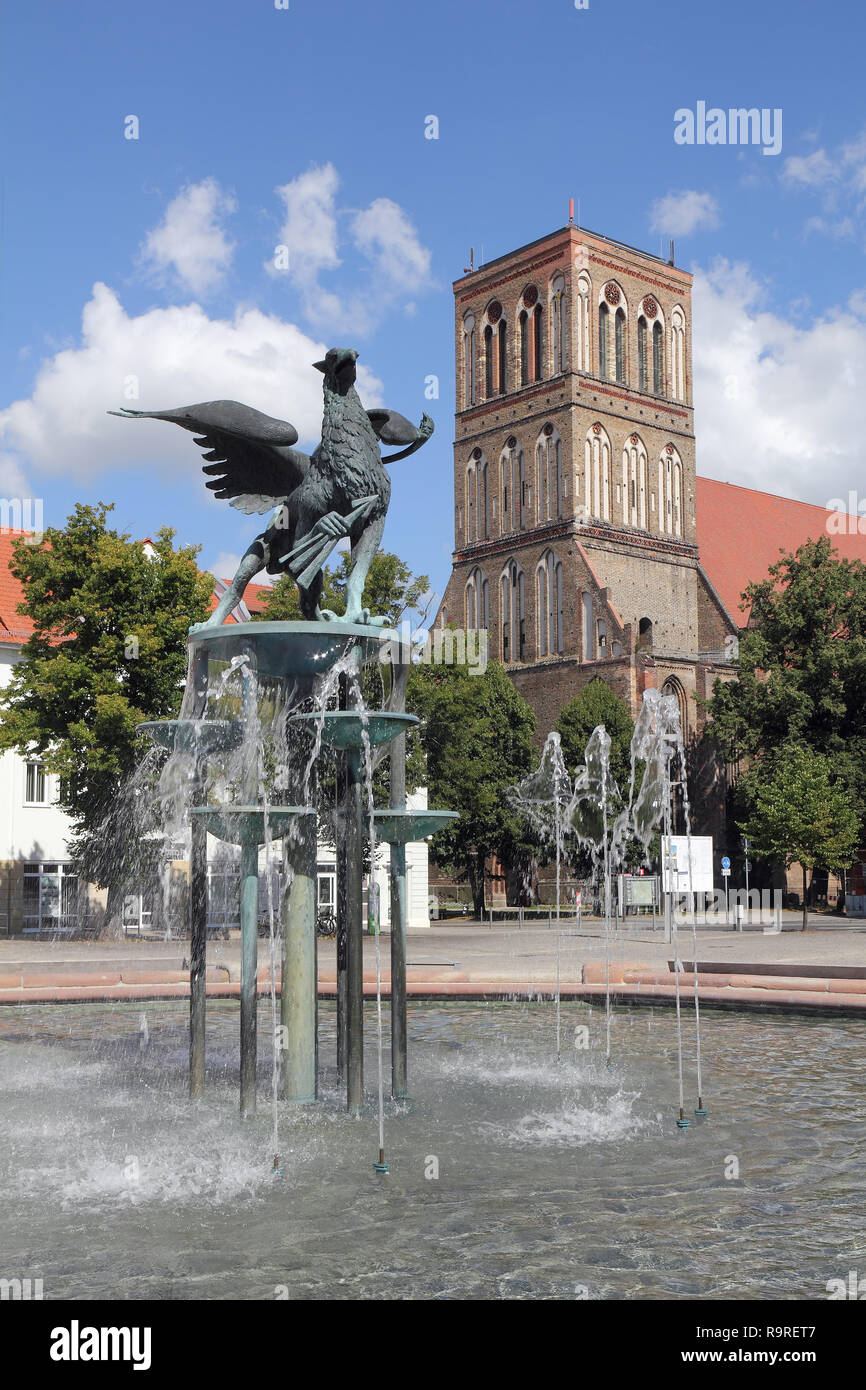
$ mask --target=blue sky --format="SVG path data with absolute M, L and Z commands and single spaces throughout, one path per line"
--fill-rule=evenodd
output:
M 90 0 L 76 6 L 20 6 L 3 17 L 2 392 L 0 399 L 0 492 L 43 499 L 46 524 L 61 524 L 76 501 L 114 500 L 117 525 L 141 536 L 170 521 L 184 543 L 202 543 L 202 563 L 226 571 L 258 526 L 206 494 L 191 436 L 159 423 L 126 424 L 101 413 L 124 403 L 148 410 L 229 395 L 294 422 L 308 446 L 314 442 L 322 379 L 308 365 L 332 342 L 358 347 L 365 400 L 436 418 L 436 435 L 420 453 L 396 468 L 386 543 L 443 590 L 452 546 L 453 337 L 451 283 L 474 252 L 489 259 L 565 224 L 570 196 L 579 199 L 582 225 L 651 251 L 675 234 L 678 263 L 695 271 L 695 368 L 699 472 L 822 504 L 861 486 L 866 366 L 866 109 L 858 70 L 866 23 L 860 4 L 731 0 L 723 6 L 629 0 L 558 0 L 420 4 L 298 0 L 278 11 L 271 0 L 152 0 L 146 5 Z M 680 145 L 674 141 L 674 112 L 708 106 L 781 109 L 782 149 L 770 156 L 756 146 Z M 275 270 L 274 250 L 290 239 L 290 270 Z M 428 376 L 439 377 L 440 399 L 424 400 Z M 439 139 L 425 139 L 425 117 L 438 117 Z M 123 138 L 128 116 L 138 117 L 138 139 Z

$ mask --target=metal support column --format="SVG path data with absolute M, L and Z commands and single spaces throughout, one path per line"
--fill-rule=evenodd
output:
M 407 936 L 406 844 L 391 843 L 390 849 L 391 1056 L 392 1072 L 391 1088 L 394 1099 L 405 1099 L 408 1093 L 407 1060 L 406 946 Z M 401 734 L 390 744 L 390 805 L 393 810 L 406 811 L 406 734 Z M 395 663 L 392 674 L 393 683 L 390 704 L 394 712 L 405 712 L 405 696 L 408 665 Z
M 190 870 L 190 1002 L 189 1043 L 189 1094 L 191 1099 L 199 1099 L 204 1095 L 205 1085 L 206 1037 L 206 931 L 207 909 L 207 831 L 201 817 L 192 817 Z M 197 647 L 192 654 L 190 671 L 194 717 L 202 718 L 206 706 L 208 671 L 207 654 Z M 204 805 L 205 793 L 204 784 L 205 758 L 197 757 L 195 763 L 192 805 Z
M 345 808 L 346 912 L 347 968 L 346 1046 L 347 1078 L 347 1108 L 352 1113 L 360 1113 L 363 1103 L 363 836 L 364 820 L 362 754 L 355 749 L 346 754 L 347 788 Z
M 240 1112 L 242 1118 L 252 1118 L 256 1112 L 257 1009 L 258 885 L 258 866 L 259 848 L 257 843 L 245 843 L 242 848 L 241 913 L 242 946 L 240 1032 Z
M 291 886 L 285 898 L 281 999 L 281 1022 L 286 1048 L 283 1082 L 285 1100 L 301 1103 L 313 1101 L 318 1098 L 318 1054 L 317 1031 L 318 1009 L 316 920 L 317 916 L 316 835 L 316 815 L 299 817 L 296 833 L 286 843 L 286 851 L 292 873 Z M 315 804 L 315 793 L 310 799 Z

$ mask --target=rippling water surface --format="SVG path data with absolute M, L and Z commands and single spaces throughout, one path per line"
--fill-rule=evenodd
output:
M 282 1178 L 272 1175 L 268 1008 L 260 1009 L 260 1115 L 244 1125 L 237 1116 L 237 1004 L 208 1003 L 208 1097 L 194 1106 L 186 1099 L 187 1005 L 26 1007 L 0 1011 L 0 1276 L 43 1277 L 45 1298 L 196 1299 L 345 1298 L 824 1298 L 827 1279 L 866 1272 L 866 1106 L 866 1028 L 861 1021 L 703 1014 L 704 1096 L 710 1118 L 677 1131 L 675 1025 L 670 1011 L 618 1011 L 613 1024 L 613 1066 L 603 1062 L 603 1015 L 580 1003 L 563 1006 L 564 1058 L 555 1062 L 553 1010 L 548 1004 L 424 1005 L 410 1009 L 410 1105 L 386 1112 L 389 1176 L 375 1175 L 376 1111 L 354 1120 L 341 1110 L 334 1070 L 334 1013 L 322 1008 L 323 1104 L 281 1109 Z M 372 1010 L 366 1062 L 368 1089 L 376 1078 Z M 695 1105 L 692 1062 L 686 1051 L 687 1114 Z M 578 1026 L 589 1024 L 589 1050 L 574 1048 Z M 685 1018 L 686 1044 L 693 1048 L 693 1019 Z

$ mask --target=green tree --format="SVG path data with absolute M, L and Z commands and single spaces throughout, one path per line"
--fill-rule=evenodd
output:
M 438 863 L 470 883 L 476 917 L 483 916 L 485 861 L 494 854 L 507 865 L 527 838 L 527 828 L 508 800 L 507 790 L 537 764 L 538 756 L 532 739 L 536 718 L 499 663 L 491 662 L 483 674 L 474 674 L 465 666 L 417 666 L 410 675 L 407 707 L 423 719 L 422 741 L 425 752 L 431 805 L 460 812 L 460 820 L 435 835 L 432 848 Z
M 584 763 L 586 745 L 593 730 L 599 725 L 603 725 L 611 739 L 610 754 L 610 771 L 621 792 L 627 796 L 630 776 L 630 749 L 634 728 L 634 723 L 624 702 L 603 679 L 595 676 L 561 711 L 554 729 L 560 734 L 562 751 L 566 766 L 572 776 L 576 767 Z
M 770 759 L 750 769 L 747 775 L 752 811 L 739 827 L 751 840 L 751 853 L 783 862 L 786 867 L 797 861 L 803 868 L 803 931 L 808 923 L 807 870 L 819 867 L 837 871 L 851 863 L 858 846 L 860 819 L 852 794 L 836 776 L 832 760 L 799 744 L 786 744 Z
M 414 576 L 407 565 L 394 553 L 378 550 L 369 568 L 363 594 L 363 603 L 373 615 L 386 617 L 391 624 L 397 624 L 417 607 L 430 586 L 427 575 Z M 301 619 L 297 587 L 293 578 L 284 573 L 265 596 L 263 611 L 255 617 L 265 621 Z M 321 607 L 341 614 L 345 608 L 345 593 L 351 560 L 349 553 L 342 553 L 335 569 L 325 568 Z
M 64 530 L 49 528 L 38 546 L 21 539 L 14 541 L 11 570 L 23 586 L 24 598 L 17 608 L 35 624 L 3 696 L 0 747 L 39 754 L 47 770 L 61 774 L 62 804 L 75 823 L 71 849 L 80 870 L 89 880 L 108 888 L 108 929 L 118 929 L 124 889 L 153 858 L 153 841 L 146 841 L 123 793 L 142 753 L 135 726 L 147 720 L 171 717 L 179 708 L 186 669 L 186 637 L 189 626 L 206 618 L 213 579 L 198 572 L 195 547 L 174 549 L 172 530 L 163 527 L 152 542 L 154 557 L 149 559 L 144 544 L 108 528 L 106 521 L 112 505 L 77 505 Z
M 770 578 L 747 587 L 742 608 L 752 607 L 749 626 L 740 637 L 735 681 L 716 681 L 709 707 L 712 736 L 728 758 L 761 761 L 785 743 L 798 743 L 831 759 L 837 777 L 853 791 L 861 817 L 866 806 L 866 567 L 860 561 L 839 559 L 825 537 L 785 555 L 769 570 Z

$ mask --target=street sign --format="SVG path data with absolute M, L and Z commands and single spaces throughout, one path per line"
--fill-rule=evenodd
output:
M 731 859 L 727 856 L 723 856 L 721 862 L 721 866 L 723 871 L 729 871 L 731 866 Z
M 730 868 L 723 867 L 721 871 L 722 876 L 726 878 L 730 876 Z

